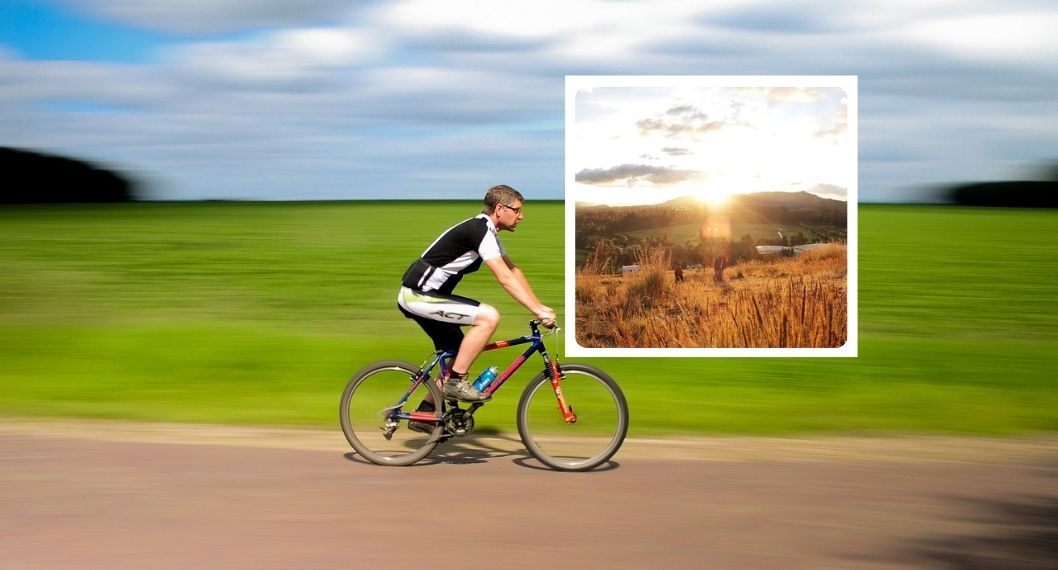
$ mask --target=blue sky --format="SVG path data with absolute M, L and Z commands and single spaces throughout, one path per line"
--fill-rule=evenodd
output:
M 1058 57 L 1058 10 L 1051 1 L 825 2 L 666 1 L 648 2 L 587 0 L 508 2 L 406 0 L 350 3 L 344 0 L 4 0 L 0 8 L 0 144 L 95 160 L 135 175 L 157 199 L 478 198 L 491 184 L 510 183 L 532 198 L 564 197 L 564 76 L 569 75 L 858 75 L 859 198 L 861 202 L 924 200 L 937 185 L 959 181 L 1038 177 L 1044 166 L 1058 161 Z
M 29 60 L 62 60 L 128 62 L 142 62 L 148 60 L 153 52 L 166 44 L 166 38 L 150 31 L 97 19 L 87 18 L 63 9 L 60 5 L 20 0 L 9 0 L 0 7 L 0 43 Z

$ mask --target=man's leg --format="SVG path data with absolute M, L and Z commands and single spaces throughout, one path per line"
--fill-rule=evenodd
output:
M 438 350 L 449 350 L 458 345 L 458 351 L 449 376 L 442 388 L 446 397 L 467 402 L 487 401 L 490 397 L 471 387 L 465 379 L 470 367 L 486 345 L 499 324 L 499 314 L 494 307 L 469 298 L 448 294 L 424 293 L 402 288 L 398 296 L 398 304 L 407 316 L 412 316 L 429 335 Z M 470 330 L 464 335 L 459 327 L 468 325 Z
M 495 308 L 486 304 L 481 304 L 470 328 L 464 336 L 452 367 L 450 376 L 446 381 L 443 387 L 443 391 L 446 397 L 468 402 L 476 402 L 487 401 L 491 396 L 475 389 L 469 385 L 466 377 L 470 367 L 486 345 L 499 324 L 499 315 Z
M 452 365 L 452 371 L 462 376 L 466 375 L 470 367 L 488 343 L 499 324 L 500 316 L 497 310 L 490 305 L 482 303 L 478 308 L 478 312 L 473 322 L 467 331 L 461 343 L 456 357 Z
M 450 397 L 473 401 L 484 401 L 490 398 L 466 384 L 466 375 L 468 370 L 496 330 L 499 322 L 499 315 L 495 308 L 485 304 L 479 304 L 478 308 L 479 312 L 465 335 L 457 325 L 417 319 L 417 321 L 434 341 L 437 350 L 448 350 L 452 347 L 458 346 L 457 356 L 452 365 L 452 379 L 439 377 L 436 380 L 439 388 L 445 393 L 445 381 L 453 380 Z M 435 428 L 435 423 L 411 420 L 408 425 L 411 430 L 428 434 L 432 433 Z M 436 412 L 437 405 L 432 396 L 427 394 L 417 407 L 416 412 Z M 456 370 L 462 371 L 457 375 Z

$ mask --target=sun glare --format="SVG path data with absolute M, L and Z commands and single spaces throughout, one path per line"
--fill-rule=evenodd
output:
M 696 194 L 697 199 L 706 205 L 715 207 L 725 205 L 728 201 L 730 197 L 731 193 L 715 188 L 701 188 Z

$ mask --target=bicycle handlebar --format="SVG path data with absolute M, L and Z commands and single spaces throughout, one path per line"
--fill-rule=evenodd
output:
M 549 330 L 549 334 L 553 334 L 561 330 L 557 321 L 557 320 L 550 326 L 544 326 Z M 542 321 L 538 319 L 534 319 L 529 322 L 530 327 L 534 329 L 542 325 Z

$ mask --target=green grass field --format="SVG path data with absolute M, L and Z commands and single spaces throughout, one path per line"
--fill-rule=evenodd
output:
M 0 416 L 121 418 L 137 420 L 337 427 L 337 402 L 345 382 L 361 365 L 384 357 L 420 362 L 430 348 L 422 332 L 395 309 L 396 286 L 406 265 L 444 228 L 477 211 L 475 203 L 352 202 L 348 203 L 156 203 L 94 206 L 4 207 L 0 217 Z M 1058 395 L 1053 370 L 1058 363 L 1058 272 L 1052 240 L 1058 212 L 922 206 L 861 206 L 859 216 L 859 358 L 581 359 L 608 370 L 626 389 L 633 415 L 630 435 L 675 434 L 937 433 L 1018 434 L 1058 429 Z M 503 238 L 509 252 L 531 278 L 540 297 L 562 311 L 563 204 L 529 203 L 520 230 Z M 498 336 L 520 336 L 529 316 L 483 271 L 463 282 L 459 292 L 497 304 L 506 318 Z M 479 428 L 513 429 L 513 406 L 529 372 L 523 371 L 477 416 Z M 510 352 L 485 355 L 480 365 L 499 364 Z M 551 347 L 562 358 L 562 341 Z

